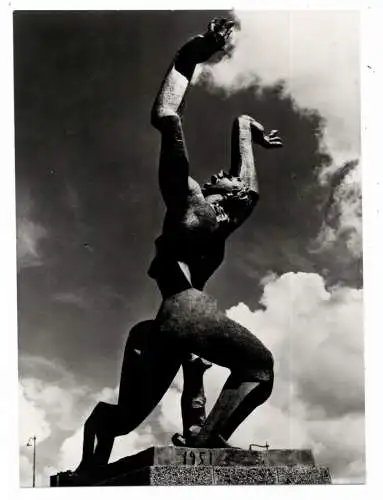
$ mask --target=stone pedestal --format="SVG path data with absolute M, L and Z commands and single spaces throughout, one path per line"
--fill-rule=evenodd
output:
M 51 486 L 96 486 L 161 485 L 165 486 L 176 485 L 223 485 L 290 484 L 330 484 L 331 480 L 328 468 L 316 466 L 312 452 L 308 450 L 282 450 L 250 451 L 238 449 L 215 449 L 169 447 L 152 447 L 133 456 L 127 457 L 94 471 L 91 476 L 74 475 L 68 471 L 51 477 Z

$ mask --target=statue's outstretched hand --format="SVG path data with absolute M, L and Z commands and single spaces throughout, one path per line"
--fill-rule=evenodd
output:
M 200 63 L 205 62 L 216 53 L 222 50 L 229 44 L 235 23 L 233 21 L 225 19 L 214 19 L 209 23 L 207 32 L 194 38 L 190 43 L 193 45 L 193 53 L 196 63 Z
M 261 146 L 267 149 L 282 147 L 283 145 L 282 139 L 280 138 L 278 130 L 272 130 L 271 132 L 267 134 L 263 134 L 263 137 L 260 143 Z
M 262 125 L 254 120 L 251 120 L 251 124 L 252 138 L 255 143 L 261 146 L 266 149 L 270 149 L 282 147 L 283 143 L 278 130 L 272 130 L 268 133 L 266 133 Z

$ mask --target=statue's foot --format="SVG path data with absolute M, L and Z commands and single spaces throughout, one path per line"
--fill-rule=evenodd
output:
M 239 449 L 241 448 L 230 445 L 222 436 L 218 434 L 210 437 L 205 440 L 198 439 L 198 435 L 191 436 L 187 438 L 178 433 L 177 433 L 172 436 L 172 441 L 175 446 L 187 447 L 196 448 L 226 448 Z
M 75 476 L 88 476 L 90 473 L 91 469 L 91 465 L 83 462 L 80 462 L 79 466 L 73 471 L 70 473 Z
M 186 438 L 180 434 L 179 433 L 175 433 L 172 437 L 171 439 L 173 444 L 176 446 L 185 447 L 187 446 L 186 442 Z
M 172 441 L 175 446 L 184 446 L 182 447 L 188 446 L 191 441 L 197 437 L 201 429 L 201 426 L 197 425 L 192 425 L 184 435 L 177 433 L 172 436 Z

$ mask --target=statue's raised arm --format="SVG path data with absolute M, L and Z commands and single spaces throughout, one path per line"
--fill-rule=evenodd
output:
M 199 186 L 189 178 L 189 163 L 180 112 L 194 72 L 197 64 L 207 61 L 210 57 L 224 48 L 230 37 L 234 23 L 226 20 L 213 20 L 209 25 L 206 33 L 194 37 L 185 44 L 177 53 L 169 69 L 166 74 L 152 107 L 151 120 L 153 126 L 159 130 L 162 136 L 159 176 L 161 193 L 168 209 L 174 211 L 183 210 L 186 202 L 187 196 L 199 191 Z

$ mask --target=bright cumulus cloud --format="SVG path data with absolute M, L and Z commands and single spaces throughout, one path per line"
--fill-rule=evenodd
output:
M 269 401 L 262 407 L 254 412 L 233 436 L 232 443 L 247 447 L 252 441 L 256 443 L 269 441 L 273 447 L 312 447 L 319 463 L 329 466 L 336 481 L 357 482 L 364 480 L 364 383 L 362 290 L 338 287 L 328 291 L 323 280 L 318 274 L 288 273 L 267 280 L 261 302 L 265 309 L 252 311 L 244 304 L 238 304 L 227 311 L 228 316 L 242 324 L 256 334 L 273 353 L 275 360 L 275 388 Z

